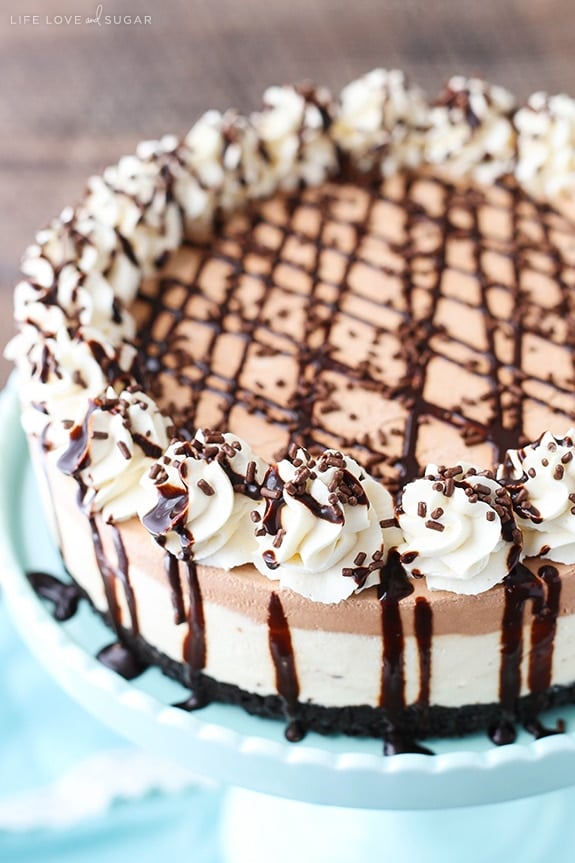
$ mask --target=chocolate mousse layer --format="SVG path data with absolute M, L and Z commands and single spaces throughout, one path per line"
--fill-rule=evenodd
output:
M 293 441 L 315 452 L 326 447 L 346 450 L 393 491 L 422 472 L 427 463 L 454 464 L 463 459 L 490 468 L 509 449 L 539 436 L 544 428 L 567 429 L 575 420 L 573 357 L 575 333 L 570 317 L 575 270 L 573 221 L 548 205 L 534 202 L 510 180 L 493 187 L 465 187 L 422 172 L 370 182 L 333 182 L 260 203 L 226 221 L 214 241 L 204 247 L 184 247 L 164 269 L 159 294 L 156 284 L 144 286 L 138 305 L 145 386 L 185 433 L 201 427 L 230 430 L 248 441 L 259 455 L 272 460 Z

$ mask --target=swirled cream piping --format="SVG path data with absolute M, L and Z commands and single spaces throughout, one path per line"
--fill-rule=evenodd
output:
M 556 437 L 546 431 L 537 442 L 521 449 L 508 451 L 505 460 L 499 471 L 500 478 L 509 491 L 524 540 L 523 552 L 527 556 L 541 556 L 563 563 L 575 563 L 575 430 L 571 429 L 564 437 Z
M 414 167 L 422 162 L 421 133 L 428 125 L 428 105 L 423 92 L 417 86 L 410 84 L 403 72 L 399 70 L 376 69 L 346 86 L 341 92 L 333 126 L 332 136 L 342 151 L 350 155 L 361 170 L 368 170 L 379 163 L 384 174 L 389 174 L 404 166 Z
M 549 196 L 564 192 L 572 192 L 575 186 L 575 100 L 564 94 L 550 96 L 545 93 L 539 92 L 530 96 L 526 105 L 520 108 L 515 117 L 515 123 L 518 133 L 518 146 L 516 170 L 517 179 L 530 193 L 539 196 Z
M 156 158 L 142 159 L 137 156 L 123 156 L 116 165 L 108 167 L 101 176 L 91 177 L 88 186 L 88 194 L 84 203 L 85 211 L 99 222 L 112 228 L 121 236 L 129 241 L 132 254 L 144 276 L 155 273 L 156 264 L 165 254 L 178 248 L 183 238 L 181 210 L 171 194 L 170 159 L 166 152 L 160 149 Z
M 273 186 L 283 188 L 295 188 L 301 181 L 308 185 L 317 185 L 337 168 L 337 157 L 334 142 L 328 132 L 331 126 L 331 96 L 327 90 L 304 87 L 269 87 L 264 94 L 264 110 L 252 116 L 252 123 L 266 155 L 267 171 L 273 174 Z M 258 197 L 263 193 L 265 189 L 258 189 Z
M 126 390 L 117 397 L 113 389 L 109 387 L 104 397 L 94 399 L 81 425 L 74 426 L 70 431 L 68 447 L 60 454 L 58 465 L 63 472 L 72 475 L 79 481 L 84 492 L 83 505 L 88 513 L 102 512 L 104 519 L 116 522 L 135 516 L 140 495 L 139 482 L 143 474 L 168 446 L 168 422 L 160 413 L 151 399 L 142 392 Z
M 90 399 L 94 399 L 104 393 L 108 384 L 108 371 L 110 377 L 122 376 L 122 369 L 126 369 L 126 377 L 135 359 L 135 348 L 127 343 L 116 350 L 97 342 L 98 332 L 94 333 L 92 338 L 89 331 L 82 331 L 83 338 L 71 338 L 66 329 L 60 329 L 54 337 L 38 340 L 36 327 L 26 326 L 10 345 L 17 363 L 22 372 L 21 394 L 23 402 L 22 422 L 27 433 L 43 436 L 44 444 L 53 448 L 58 448 L 67 442 L 68 436 L 65 428 L 82 422 Z
M 336 451 L 328 450 L 315 460 L 302 448 L 268 469 L 261 494 L 266 501 L 266 509 L 256 531 L 258 547 L 254 562 L 259 571 L 273 579 L 279 579 L 281 587 L 287 587 L 315 601 L 335 604 L 355 592 L 379 582 L 380 571 L 386 560 L 385 530 L 392 531 L 388 536 L 395 541 L 395 523 L 391 496 L 381 485 L 367 475 L 354 460 Z
M 493 86 L 478 78 L 466 79 L 460 75 L 449 80 L 444 92 L 429 113 L 429 127 L 425 136 L 425 162 L 443 165 L 456 176 L 470 176 L 480 182 L 491 182 L 513 169 L 516 150 L 516 137 L 512 119 L 515 101 L 511 93 L 501 87 Z
M 250 561 L 255 549 L 251 511 L 261 508 L 260 487 L 266 466 L 243 441 L 233 435 L 199 430 L 192 442 L 178 442 L 171 444 L 163 457 L 153 465 L 142 480 L 139 513 L 142 523 L 160 545 L 176 557 L 184 558 L 191 557 L 206 564 L 228 569 Z
M 76 214 L 69 207 L 50 227 L 38 233 L 36 243 L 27 250 L 22 263 L 22 271 L 26 279 L 17 286 L 15 297 L 15 317 L 17 321 L 36 323 L 41 330 L 48 311 L 50 315 L 43 331 L 54 334 L 62 326 L 72 327 L 80 325 L 100 329 L 110 344 L 117 345 L 123 338 L 132 338 L 134 334 L 134 322 L 125 307 L 134 299 L 140 279 L 140 274 L 132 259 L 127 255 L 118 235 L 113 229 L 83 214 L 80 210 Z
M 429 465 L 424 478 L 418 479 L 405 486 L 397 516 L 406 541 L 398 548 L 403 565 L 413 576 L 425 576 L 429 588 L 450 590 L 462 594 L 477 594 L 502 581 L 518 560 L 521 547 L 521 535 L 515 524 L 509 494 L 488 472 L 479 473 L 473 468 L 459 466 L 449 469 Z

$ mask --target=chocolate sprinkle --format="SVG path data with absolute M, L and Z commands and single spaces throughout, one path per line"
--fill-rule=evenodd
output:
M 122 455 L 126 460 L 129 460 L 133 457 L 127 445 L 124 441 L 120 440 L 121 441 L 117 441 L 117 447 Z
M 445 530 L 445 526 L 441 523 L 436 521 L 430 520 L 425 521 L 425 527 L 434 531 L 441 532 Z
M 215 494 L 215 490 L 204 478 L 201 478 L 197 481 L 197 485 L 203 493 L 207 496 L 212 496 Z

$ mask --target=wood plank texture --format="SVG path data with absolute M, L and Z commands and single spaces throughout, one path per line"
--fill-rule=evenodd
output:
M 266 84 L 310 78 L 336 90 L 345 82 L 377 65 L 402 67 L 431 93 L 436 93 L 447 76 L 454 73 L 478 74 L 509 87 L 522 98 L 534 89 L 575 93 L 575 65 L 571 59 L 575 33 L 575 5 L 569 0 L 500 0 L 496 3 L 473 0 L 216 0 L 106 0 L 102 15 L 151 15 L 151 24 L 57 24 L 57 15 L 96 16 L 97 0 L 3 0 L 0 14 L 0 344 L 11 334 L 11 295 L 21 252 L 32 239 L 34 231 L 80 195 L 87 175 L 134 148 L 137 140 L 170 131 L 182 134 L 207 107 L 254 109 Z M 10 368 L 0 360 L 0 384 L 5 380 Z M 24 23 L 19 15 L 38 15 L 38 23 Z

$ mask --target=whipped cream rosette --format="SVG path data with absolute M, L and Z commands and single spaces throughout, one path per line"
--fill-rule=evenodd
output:
M 136 356 L 136 349 L 127 343 L 116 349 L 99 341 L 99 331 L 80 330 L 73 339 L 66 329 L 60 329 L 56 335 L 40 338 L 35 327 L 27 325 L 10 343 L 7 355 L 14 360 L 23 373 L 21 391 L 25 406 L 23 414 L 23 425 L 28 433 L 43 434 L 49 422 L 51 429 L 45 443 L 58 448 L 68 437 L 62 434 L 61 422 L 73 425 L 82 422 L 89 400 L 102 394 L 110 381 L 119 378 L 131 368 Z
M 177 151 L 181 168 L 174 171 L 174 194 L 184 213 L 185 234 L 190 239 L 203 240 L 211 235 L 216 211 L 230 212 L 242 206 L 246 199 L 247 179 L 244 175 L 242 161 L 248 122 L 231 111 L 224 114 L 215 110 L 209 110 L 191 128 Z
M 401 70 L 376 69 L 349 84 L 341 92 L 332 134 L 339 147 L 356 161 L 361 170 L 369 170 L 379 163 L 384 174 L 389 174 L 401 166 L 414 167 L 421 162 L 420 130 L 427 126 L 428 105 L 424 93 L 416 86 L 411 84 Z
M 485 81 L 475 78 L 467 79 L 461 76 L 454 76 L 449 81 L 442 95 L 429 112 L 429 127 L 425 136 L 425 160 L 431 163 L 444 164 L 458 176 L 472 176 L 480 182 L 491 182 L 513 169 L 516 146 L 516 136 L 512 120 L 515 101 L 514 96 L 502 87 L 489 85 Z
M 154 274 L 158 262 L 168 252 L 175 250 L 183 239 L 182 213 L 178 204 L 172 197 L 170 163 L 175 160 L 162 150 L 154 158 L 143 159 L 136 155 L 122 157 L 116 165 L 108 166 L 102 176 L 91 176 L 88 185 L 88 193 L 83 204 L 83 210 L 98 222 L 115 230 L 129 245 L 131 254 L 144 276 Z
M 518 133 L 516 176 L 520 183 L 534 195 L 555 195 L 559 193 L 572 192 L 575 186 L 575 100 L 564 94 L 550 96 L 543 92 L 538 92 L 531 95 L 526 104 L 519 109 L 515 116 L 515 123 Z
M 448 590 L 462 594 L 475 595 L 502 581 L 518 560 L 521 547 L 521 535 L 515 523 L 509 494 L 489 472 L 477 472 L 475 468 L 439 468 L 429 465 L 424 477 L 407 484 L 404 489 L 398 512 L 399 525 L 405 536 L 405 542 L 398 547 L 403 565 L 412 576 L 425 576 L 429 588 Z
M 63 472 L 74 476 L 81 485 L 83 507 L 90 514 L 101 511 L 105 520 L 117 522 L 135 516 L 141 492 L 140 480 L 146 470 L 168 445 L 169 421 L 164 417 L 151 399 L 144 392 L 125 390 L 118 396 L 110 386 L 105 396 L 92 400 L 82 424 L 73 426 L 69 433 L 69 446 L 59 455 L 58 466 Z
M 140 281 L 141 275 L 134 261 L 132 250 L 113 228 L 94 219 L 81 207 L 76 211 L 69 207 L 61 213 L 60 222 L 56 221 L 36 235 L 36 243 L 27 249 L 22 262 L 22 272 L 26 279 L 18 284 L 15 294 L 15 317 L 17 321 L 35 324 L 44 333 L 54 333 L 63 326 L 74 328 L 81 325 L 99 329 L 112 344 L 117 344 L 124 338 L 132 338 L 135 330 L 134 323 L 126 308 L 135 297 Z
M 384 487 L 373 479 L 351 458 L 333 450 L 327 450 L 315 460 L 303 449 L 298 449 L 268 469 L 262 491 L 267 506 L 257 530 L 258 549 L 254 562 L 259 571 L 273 579 L 279 579 L 281 587 L 287 587 L 315 601 L 326 603 L 337 603 L 357 591 L 378 583 L 381 569 L 385 562 L 388 548 L 397 542 L 397 533 L 391 496 Z
M 571 429 L 564 437 L 557 437 L 546 431 L 538 441 L 521 449 L 507 451 L 506 458 L 499 471 L 500 478 L 505 484 L 511 496 L 518 524 L 523 532 L 523 551 L 525 556 L 542 556 L 563 563 L 575 564 L 575 430 Z
M 260 505 L 260 487 L 265 471 L 264 463 L 251 450 L 248 445 L 234 435 L 200 430 L 192 441 L 180 441 L 172 443 L 160 460 L 155 463 L 143 478 L 139 511 L 141 521 L 157 542 L 175 557 L 195 560 L 227 570 L 250 561 L 255 549 L 251 512 Z
M 263 164 L 264 174 L 254 189 L 255 196 L 266 194 L 265 183 L 261 182 L 267 172 L 274 187 L 295 188 L 301 182 L 312 185 L 322 182 L 337 166 L 337 156 L 333 140 L 327 133 L 331 125 L 331 95 L 327 90 L 308 87 L 276 86 L 266 89 L 263 98 L 263 110 L 251 116 L 251 121 L 264 155 Z

